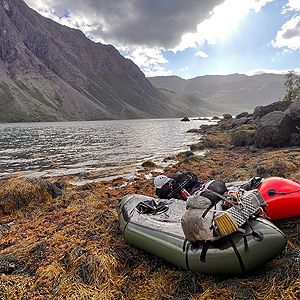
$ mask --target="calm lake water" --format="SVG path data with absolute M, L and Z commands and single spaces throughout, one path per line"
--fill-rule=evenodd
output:
M 12 176 L 29 177 L 47 177 L 63 175 L 74 175 L 83 179 L 93 175 L 100 180 L 107 179 L 121 175 L 132 176 L 140 169 L 143 162 L 150 159 L 163 166 L 162 160 L 167 156 L 189 149 L 189 145 L 196 142 L 199 138 L 198 134 L 187 133 L 187 129 L 196 128 L 205 123 L 213 123 L 208 121 L 194 120 L 187 122 L 182 122 L 178 119 L 153 119 L 151 120 L 125 120 L 81 122 L 27 123 L 6 123 L 0 124 L 0 179 Z

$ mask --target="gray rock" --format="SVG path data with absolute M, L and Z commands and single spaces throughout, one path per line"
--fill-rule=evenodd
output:
M 237 115 L 236 116 L 235 118 L 238 119 L 247 117 L 249 113 L 247 112 L 243 112 Z
M 290 107 L 289 114 L 292 119 L 296 121 L 300 121 L 300 97 L 298 97 L 291 105 Z
M 264 116 L 259 120 L 257 128 L 254 139 L 255 139 L 255 145 L 258 147 L 279 147 L 288 146 L 290 142 L 290 136 L 295 130 L 295 126 L 292 120 L 289 115 L 281 111 L 275 111 L 269 113 Z
M 235 119 L 234 121 L 234 125 L 240 125 L 247 124 L 249 121 L 249 119 L 245 117 L 243 117 L 241 118 Z
M 281 111 L 284 112 L 290 106 L 292 102 L 290 101 L 279 101 L 275 102 L 265 106 L 257 106 L 254 110 L 253 115 L 253 119 L 256 120 L 261 118 L 271 112 L 277 111 Z
M 233 118 L 231 114 L 223 114 L 224 121 L 225 120 L 231 120 Z

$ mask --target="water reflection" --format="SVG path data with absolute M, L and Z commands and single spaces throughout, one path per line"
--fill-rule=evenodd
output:
M 120 174 L 138 168 L 142 162 L 148 159 L 152 159 L 159 162 L 165 157 L 188 149 L 188 145 L 194 142 L 200 137 L 196 134 L 186 134 L 187 129 L 198 128 L 202 123 L 207 122 L 198 120 L 189 122 L 182 122 L 178 119 L 157 119 L 153 120 L 129 120 L 81 122 L 34 123 L 0 124 L 0 178 L 23 172 L 25 176 L 56 176 L 64 174 L 81 174 L 91 172 L 98 172 L 99 176 L 106 177 Z

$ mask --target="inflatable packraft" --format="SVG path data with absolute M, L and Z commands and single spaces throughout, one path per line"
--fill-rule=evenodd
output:
M 282 252 L 286 245 L 286 239 L 283 233 L 274 225 L 266 219 L 261 217 L 252 217 L 246 222 L 240 222 L 241 226 L 238 230 L 231 234 L 225 235 L 215 240 L 191 241 L 187 239 L 182 227 L 182 217 L 187 211 L 186 207 L 187 203 L 184 201 L 176 199 L 158 199 L 141 195 L 128 195 L 119 200 L 117 207 L 120 226 L 125 239 L 128 243 L 144 250 L 185 270 L 197 271 L 208 274 L 242 274 L 250 271 L 272 260 Z
M 295 217 L 300 215 L 300 183 L 296 181 L 288 179 L 277 177 L 271 177 L 263 180 L 258 189 L 263 197 L 267 204 L 265 210 L 268 216 L 271 220 L 275 220 L 288 218 Z

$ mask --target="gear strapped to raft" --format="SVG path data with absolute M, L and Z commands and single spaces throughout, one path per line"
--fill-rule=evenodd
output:
M 136 207 L 137 211 L 141 214 L 149 214 L 156 215 L 164 213 L 168 210 L 168 205 L 165 201 L 161 201 L 157 203 L 154 199 L 150 199 L 152 200 L 147 200 L 139 203 Z
M 181 222 L 183 231 L 187 239 L 193 242 L 198 241 L 209 240 L 213 241 L 229 235 L 237 231 L 243 231 L 241 226 L 247 223 L 257 239 L 261 239 L 261 234 L 254 231 L 249 221 L 250 218 L 259 214 L 260 210 L 267 205 L 261 194 L 257 189 L 249 191 L 243 191 L 242 195 L 235 199 L 237 201 L 231 201 L 223 195 L 215 191 L 206 189 L 205 192 L 200 192 L 190 197 L 187 202 L 187 211 L 183 216 Z M 223 210 L 221 205 L 219 203 L 221 200 L 229 202 L 231 207 L 227 209 Z M 215 198 L 211 197 L 213 194 Z
M 259 209 L 267 206 L 267 204 L 257 189 L 249 191 L 245 191 L 243 195 L 235 202 L 234 202 L 219 194 L 214 191 L 210 191 L 215 194 L 223 200 L 230 203 L 232 207 L 225 210 L 216 214 L 213 221 L 217 227 L 213 228 L 218 231 L 221 236 L 225 236 L 230 234 L 238 230 L 240 226 L 246 223 L 248 224 L 258 239 L 261 237 L 259 233 L 256 234 L 249 222 L 249 218 L 254 215 L 258 213 Z
M 175 194 L 179 192 L 183 197 L 184 198 L 186 199 L 189 194 L 186 193 L 185 187 L 188 183 L 192 181 L 193 179 L 192 175 L 188 174 L 184 174 L 183 173 L 184 179 L 181 183 L 178 184 L 175 179 L 170 179 L 168 183 L 174 188 L 168 196 L 168 198 L 172 198 Z M 182 193 L 183 189 L 185 191 Z

